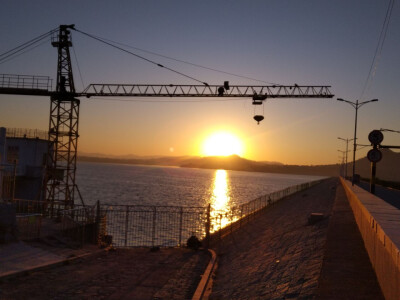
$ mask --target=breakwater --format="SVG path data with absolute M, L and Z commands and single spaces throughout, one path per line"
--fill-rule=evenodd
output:
M 384 295 L 385 299 L 391 299 L 396 300 L 400 299 L 400 210 L 390 205 L 381 199 L 356 186 L 352 186 L 350 182 L 340 178 L 344 188 L 358 226 L 364 241 L 364 244 Z

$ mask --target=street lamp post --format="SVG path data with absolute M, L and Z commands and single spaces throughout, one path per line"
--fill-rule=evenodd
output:
M 351 141 L 354 139 L 347 139 L 349 138 L 344 139 L 344 138 L 339 137 L 337 138 L 346 142 L 346 150 L 345 154 L 346 152 L 345 159 L 345 178 L 347 178 L 347 174 L 348 158 L 348 145 L 349 141 Z
M 354 102 L 340 98 L 337 98 L 338 102 L 339 101 L 345 102 L 351 105 L 355 110 L 355 127 L 354 132 L 353 157 L 352 176 L 352 185 L 354 185 L 355 169 L 355 159 L 357 143 L 356 144 L 357 136 L 357 125 L 358 109 L 362 106 L 368 103 L 378 101 L 378 99 L 374 99 L 366 101 L 360 102 L 357 100 Z
M 342 159 L 341 160 L 340 175 L 342 176 L 346 176 L 343 174 L 347 171 L 343 170 L 346 167 L 345 162 L 345 157 L 347 157 L 347 152 L 345 155 L 345 151 L 339 150 L 336 151 L 343 153 L 342 154 L 342 156 L 338 158 Z

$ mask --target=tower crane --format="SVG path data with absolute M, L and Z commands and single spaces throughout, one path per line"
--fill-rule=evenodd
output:
M 58 56 L 56 90 L 52 92 L 51 79 L 45 76 L 6 75 L 0 75 L 0 94 L 50 96 L 50 112 L 48 138 L 49 146 L 46 176 L 45 182 L 46 200 L 52 210 L 72 208 L 75 202 L 76 183 L 75 179 L 79 131 L 78 132 L 80 97 L 107 97 L 112 96 L 127 97 L 232 97 L 251 98 L 254 105 L 259 105 L 269 98 L 330 98 L 334 96 L 330 91 L 330 86 L 268 85 L 236 85 L 230 86 L 226 80 L 223 85 L 210 85 L 206 83 L 201 85 L 125 84 L 91 84 L 81 92 L 75 91 L 70 53 L 69 49 L 72 45 L 70 31 L 75 29 L 74 25 L 60 25 L 56 36 L 52 40 L 52 46 L 58 49 Z M 258 123 L 265 117 L 257 114 L 254 118 Z

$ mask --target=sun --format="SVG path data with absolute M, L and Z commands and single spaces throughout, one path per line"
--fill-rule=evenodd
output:
M 218 132 L 211 135 L 204 141 L 203 146 L 203 155 L 208 156 L 227 156 L 235 154 L 241 156 L 242 156 L 243 152 L 243 148 L 241 140 L 236 136 L 230 133 L 226 132 Z

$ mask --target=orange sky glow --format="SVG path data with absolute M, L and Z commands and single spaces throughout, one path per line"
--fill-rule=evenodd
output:
M 376 99 L 380 101 L 363 106 L 358 113 L 357 140 L 359 144 L 368 144 L 369 131 L 382 128 L 400 130 L 400 108 L 398 79 L 400 75 L 400 33 L 400 9 L 394 9 L 382 50 L 370 81 L 366 82 L 387 9 L 387 3 L 368 0 L 363 5 L 350 1 L 319 1 L 310 3 L 302 1 L 174 1 L 126 1 L 118 5 L 105 1 L 84 0 L 77 11 L 75 2 L 47 1 L 46 10 L 34 1 L 23 0 L 19 1 L 5 1 L 0 12 L 3 28 L 1 32 L 0 55 L 62 24 L 75 24 L 77 29 L 117 43 L 137 56 L 111 48 L 72 30 L 72 66 L 76 91 L 81 93 L 90 83 L 143 84 L 198 84 L 223 85 L 226 80 L 232 85 L 330 85 L 333 99 L 291 98 L 267 98 L 263 105 L 254 106 L 251 98 L 206 97 L 200 98 L 169 97 L 163 98 L 142 97 L 128 98 L 80 97 L 80 108 L 78 154 L 98 153 L 107 155 L 168 156 L 197 156 L 238 154 L 246 159 L 304 165 L 334 164 L 342 162 L 341 152 L 347 147 L 338 137 L 351 139 L 354 135 L 355 110 L 349 105 L 335 99 L 342 98 L 352 101 Z M 49 124 L 50 98 L 46 97 L 0 95 L 0 127 L 48 130 Z M 53 79 L 53 90 L 57 71 L 57 49 L 52 47 L 50 38 L 31 50 L 1 64 L 0 74 L 24 74 L 48 76 Z M 400 145 L 399 134 L 384 132 L 384 145 Z M 369 148 L 359 148 L 357 158 L 365 157 Z M 264 119 L 258 126 L 253 115 L 263 115 Z M 156 63 L 140 60 L 139 55 Z M 178 72 L 169 72 L 167 67 Z

